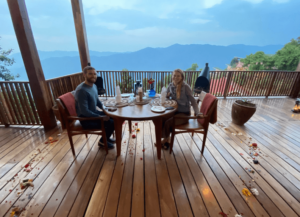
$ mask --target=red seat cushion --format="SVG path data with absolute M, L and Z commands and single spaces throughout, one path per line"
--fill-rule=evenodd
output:
M 63 103 L 68 111 L 70 116 L 77 116 L 77 114 L 75 104 L 75 99 L 72 93 L 69 92 L 65 94 L 60 96 L 59 98 Z

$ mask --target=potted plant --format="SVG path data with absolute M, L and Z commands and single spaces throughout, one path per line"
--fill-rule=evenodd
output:
M 252 117 L 256 110 L 256 104 L 255 104 L 250 101 L 246 99 L 239 99 L 241 100 L 236 100 L 232 105 L 231 118 L 232 116 L 232 122 L 238 125 L 242 125 L 244 124 Z

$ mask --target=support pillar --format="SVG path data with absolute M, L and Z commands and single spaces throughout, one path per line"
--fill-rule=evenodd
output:
M 78 46 L 81 63 L 82 69 L 90 63 L 90 58 L 88 44 L 87 40 L 85 23 L 84 16 L 83 8 L 82 4 L 82 0 L 71 0 L 72 7 L 74 20 L 75 27 L 77 39 Z
M 26 70 L 29 80 L 29 82 L 37 110 L 42 124 L 46 130 L 54 128 L 56 125 L 56 120 L 54 114 L 52 110 L 52 104 L 50 95 L 44 75 L 38 53 L 34 39 L 25 3 L 25 0 L 7 0 L 15 32 Z

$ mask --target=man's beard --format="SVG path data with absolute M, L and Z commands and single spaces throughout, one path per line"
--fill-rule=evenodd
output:
M 96 78 L 95 80 L 92 78 L 89 79 L 88 77 L 87 80 L 89 83 L 95 83 L 96 82 Z

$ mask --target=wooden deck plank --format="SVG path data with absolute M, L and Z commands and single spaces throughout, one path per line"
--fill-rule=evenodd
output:
M 28 209 L 28 213 L 34 213 L 33 217 L 34 216 L 39 216 L 43 210 L 46 205 L 55 210 L 55 207 L 59 207 L 58 206 L 61 201 L 66 191 L 70 185 L 73 179 L 76 175 L 79 169 L 89 154 L 91 150 L 95 146 L 98 137 L 97 135 L 93 135 L 89 137 L 89 138 L 74 160 L 72 161 L 66 158 L 61 161 L 54 170 L 49 177 L 43 184 L 30 204 L 34 205 L 35 204 L 39 204 L 32 207 Z M 43 216 L 48 216 L 50 215 L 46 214 L 40 216 Z M 79 142 L 83 142 L 80 139 Z M 47 211 L 48 209 L 44 210 Z
M 72 147 L 64 145 L 62 149 L 56 150 L 51 150 L 49 154 L 42 159 L 33 169 L 30 173 L 29 173 L 23 178 L 30 179 L 34 179 L 34 182 L 35 188 L 33 189 L 30 188 L 25 190 L 20 196 L 18 196 L 14 194 L 10 194 L 6 199 L 8 201 L 13 201 L 11 202 L 18 201 L 14 204 L 13 202 L 11 205 L 19 205 L 20 208 L 24 208 L 26 205 L 30 200 L 30 198 L 28 198 L 28 194 L 32 193 L 32 197 L 36 191 L 37 191 L 38 187 L 42 185 L 44 180 L 46 179 L 59 162 L 64 156 L 68 150 Z M 2 202 L 1 206 L 2 205 L 6 205 L 8 204 Z M 83 145 L 76 143 L 78 144 L 77 146 Z M 56 151 L 59 151 L 57 155 Z M 74 141 L 75 142 L 76 141 L 76 137 Z M 60 143 L 63 144 L 64 142 Z M 39 177 L 39 179 L 36 178 Z M 15 185 L 18 186 L 18 184 Z M 1 217 L 1 212 L 0 215 Z
M 229 179 L 218 163 L 215 160 L 209 151 L 205 150 L 203 154 L 204 158 L 205 157 L 206 161 L 217 178 L 219 182 L 225 191 L 232 202 L 234 204 L 235 208 L 239 214 L 243 213 L 243 215 L 248 216 L 255 216 L 241 195 L 240 192 L 238 192 L 234 186 L 234 185 Z M 195 145 L 199 148 L 201 149 L 202 143 L 202 139 L 201 141 L 199 136 L 194 136 L 193 139 L 195 143 L 196 144 L 192 143 L 193 147 Z M 209 140 L 206 141 L 209 142 Z
M 38 129 L 40 129 L 40 131 L 43 131 L 43 129 L 39 128 L 29 129 L 24 135 L 21 135 L 21 138 L 17 137 L 9 142 L 0 147 L 0 158 L 2 158 L 8 154 L 6 153 L 8 153 L 17 148 L 21 144 L 24 142 L 25 142 L 34 135 L 36 135 L 38 133 Z
M 78 178 L 79 179 L 81 178 L 79 172 L 82 171 L 82 168 L 89 169 L 98 152 L 99 148 L 97 144 L 99 138 L 96 136 L 92 137 L 90 137 L 86 144 L 84 148 L 86 148 L 87 146 L 87 150 L 81 150 L 80 154 L 73 163 L 65 174 L 63 178 L 51 196 L 51 197 L 47 202 L 47 203 L 40 214 L 40 216 L 44 216 L 46 217 L 50 216 L 54 216 L 55 213 L 60 204 L 64 198 L 66 194 L 73 182 L 76 182 Z M 90 151 L 88 148 L 91 147 Z M 87 152 L 87 156 L 86 154 L 85 152 Z
M 144 159 L 144 122 L 139 122 L 137 127 L 141 130 L 140 131 L 137 135 L 137 141 L 136 146 L 134 171 L 133 186 L 132 198 L 131 211 L 131 216 L 133 217 L 137 217 L 144 216 L 145 210 L 144 201 L 145 203 L 144 196 L 145 198 L 144 191 L 144 161 L 141 160 L 141 158 Z
M 269 158 L 269 154 L 266 154 L 262 149 L 259 151 L 263 153 L 261 155 L 260 153 L 259 163 L 260 164 L 256 166 L 256 168 L 259 166 L 264 166 L 259 169 L 260 171 L 264 171 L 262 169 L 263 167 L 266 173 L 261 173 L 264 175 L 264 179 L 268 181 L 268 182 L 284 199 L 293 209 L 298 215 L 300 210 L 298 205 L 299 204 L 297 200 L 283 187 L 282 187 L 281 183 L 278 183 L 269 172 L 267 168 L 272 169 L 271 165 L 273 166 L 278 165 L 279 168 L 280 166 L 277 162 L 281 160 L 280 158 L 275 159 L 270 157 Z M 248 154 L 249 152 L 249 148 L 247 144 L 242 141 L 247 140 L 247 137 L 244 136 L 248 134 L 245 132 L 240 128 L 239 127 L 239 132 L 241 132 L 244 134 L 239 136 L 235 136 L 228 132 L 226 132 L 228 136 L 238 144 L 243 145 L 241 146 Z M 259 142 L 252 139 L 252 141 L 258 143 Z M 224 133 L 224 131 L 226 130 L 222 129 Z M 255 172 L 259 172 L 258 170 Z M 211 126 L 214 127 L 216 126 Z
M 44 148 L 41 148 L 40 151 L 36 150 L 29 154 L 20 162 L 16 165 L 14 165 L 14 168 L 9 171 L 0 181 L 0 188 L 3 188 L 0 192 L 0 202 L 4 200 L 8 195 L 11 192 L 8 190 L 15 190 L 15 188 L 18 188 L 18 180 L 21 180 L 26 178 L 29 174 L 28 172 L 24 171 L 24 166 L 27 164 L 31 164 L 30 168 L 33 168 L 32 173 L 35 172 L 35 174 L 39 174 L 42 170 L 44 166 L 42 165 L 46 165 L 45 162 L 49 162 L 52 158 L 51 157 L 52 153 L 54 153 L 60 150 L 62 146 L 64 146 L 66 142 L 66 138 L 62 137 L 57 143 L 49 145 L 48 144 L 44 144 Z M 13 183 L 13 185 L 10 184 Z
M 27 188 L 20 197 L 16 197 L 16 195 L 10 194 L 10 196 L 14 196 L 19 200 L 13 205 L 18 207 L 26 209 L 24 215 L 28 214 L 29 215 L 34 215 L 34 213 L 30 213 L 28 212 L 32 207 L 37 206 L 39 202 L 35 200 L 36 195 L 39 197 L 44 196 L 39 194 L 39 191 L 44 184 L 49 178 L 52 180 L 50 176 L 53 171 L 63 171 L 67 164 L 73 162 L 74 158 L 70 149 L 70 146 L 64 146 L 62 150 L 56 155 L 50 163 L 46 165 L 40 173 L 40 165 L 34 168 L 34 169 L 26 178 L 30 179 L 34 179 L 33 183 L 35 188 Z M 75 152 L 79 153 L 82 148 L 83 148 L 86 140 L 84 136 L 80 136 L 74 144 Z M 28 198 L 28 194 L 32 194 L 32 199 Z M 50 182 L 55 185 L 59 183 L 54 181 Z M 5 216 L 9 216 L 8 212 Z M 43 203 L 38 205 L 44 205 Z
M 294 100 L 286 98 L 253 99 L 257 105 L 257 111 L 248 123 L 241 127 L 231 123 L 231 105 L 236 99 L 220 99 L 218 103 L 218 121 L 228 125 L 226 129 L 219 124 L 210 126 L 206 149 L 201 156 L 202 135 L 196 134 L 192 137 L 187 133 L 176 136 L 173 154 L 162 149 L 162 160 L 157 159 L 155 143 L 155 129 L 152 121 L 138 122 L 139 132 L 136 139 L 130 139 L 129 131 L 123 129 L 122 155 L 116 159 L 116 149 L 110 150 L 108 155 L 97 146 L 97 136 L 90 136 L 88 142 L 84 136 L 74 136 L 77 158 L 73 157 L 66 132 L 62 133 L 57 143 L 45 144 L 49 136 L 56 138 L 58 131 L 46 132 L 40 126 L 19 126 L 8 128 L 0 127 L 0 206 L 0 216 L 9 216 L 12 206 L 27 207 L 21 216 L 54 216 L 58 217 L 71 216 L 132 216 L 136 217 L 147 216 L 204 216 L 217 217 L 222 212 L 232 217 L 239 213 L 245 216 L 260 216 L 289 217 L 300 216 L 300 133 L 300 114 L 295 114 L 290 111 L 294 104 Z M 253 164 L 249 149 L 249 141 L 259 143 L 259 164 Z M 241 191 L 243 184 L 254 187 L 259 191 L 259 195 L 245 198 Z M 20 191 L 19 181 L 26 178 L 33 178 L 35 187 Z M 29 173 L 24 171 L 24 164 L 32 163 L 33 170 Z M 248 168 L 254 169 L 255 173 L 249 173 Z M 33 199 L 27 196 L 32 193 Z
M 163 151 L 162 154 L 161 159 L 160 161 L 157 157 L 157 152 L 155 149 L 156 140 L 155 131 L 155 127 L 154 125 L 151 121 L 150 123 L 146 123 L 145 130 L 145 132 L 150 133 L 151 133 L 152 141 L 152 147 L 153 151 L 156 170 L 157 178 L 158 189 L 160 206 L 161 208 L 161 216 L 167 216 L 165 217 L 171 216 L 178 216 L 177 210 L 173 194 L 173 192 L 165 160 L 164 153 Z
M 184 141 L 184 137 L 180 136 L 177 137 L 181 150 L 185 159 L 194 178 L 196 184 L 200 193 L 206 208 L 210 216 L 217 216 L 222 211 L 210 187 L 205 179 L 205 177 L 200 168 L 197 164 L 193 156 L 188 148 L 184 145 L 182 145 L 186 142 Z
M 63 199 L 59 205 L 54 216 L 60 217 L 61 216 L 68 216 L 69 213 L 76 199 L 80 202 L 80 206 L 87 207 L 88 201 L 94 186 L 103 164 L 104 160 L 106 156 L 106 153 L 104 149 L 100 149 L 97 153 L 95 158 L 88 158 L 85 164 L 81 168 L 78 174 L 73 181 Z M 88 195 L 88 199 L 78 199 L 78 198 L 86 198 Z M 78 215 L 83 213 L 78 212 Z M 76 208 L 79 208 L 76 206 L 75 204 Z
M 157 177 L 153 153 L 152 144 L 152 140 L 149 127 L 145 128 L 146 124 L 150 123 L 146 121 L 147 122 L 144 122 L 144 156 L 144 168 L 145 174 L 144 178 L 145 188 L 145 216 L 148 217 L 156 217 L 161 216 L 160 203 L 159 199 L 157 181 Z
M 250 188 L 256 188 L 260 194 L 254 198 L 258 199 L 257 200 L 263 207 L 268 213 L 271 216 L 284 216 L 280 211 L 278 208 L 270 199 L 255 181 L 256 176 L 252 175 L 251 177 L 251 173 L 244 168 L 246 168 L 250 169 L 251 168 L 253 163 L 246 166 L 244 165 L 239 162 L 243 162 L 242 158 L 238 153 L 234 152 L 233 151 L 229 153 L 223 146 L 226 141 L 221 138 L 217 135 L 213 135 L 209 132 L 208 137 L 211 142 L 212 143 L 208 143 L 208 146 L 216 150 L 217 149 L 223 157 L 228 163 L 244 183 L 244 187 L 248 188 L 250 191 Z M 237 162 L 236 159 L 240 159 Z M 211 146 L 213 144 L 214 148 Z
M 282 198 L 279 194 L 277 194 L 271 186 L 265 181 L 264 177 L 267 172 L 264 168 L 259 165 L 263 163 L 261 161 L 259 158 L 260 164 L 256 165 L 252 163 L 252 159 L 248 153 L 248 149 L 245 150 L 240 147 L 239 143 L 237 143 L 226 135 L 225 133 L 220 130 L 217 131 L 211 130 L 210 131 L 218 141 L 222 142 L 221 143 L 239 163 L 243 168 L 251 169 L 251 168 L 255 170 L 257 174 L 249 173 L 249 174 L 256 184 L 258 184 L 261 188 L 268 196 L 277 206 L 281 211 L 284 215 L 291 216 L 295 216 L 297 215 Z M 269 212 L 273 217 L 272 213 L 273 211 Z M 275 211 L 277 210 L 275 207 L 274 211 Z M 280 216 L 280 212 L 278 215 Z
M 218 202 L 219 203 L 223 213 L 225 213 L 230 217 L 234 216 L 238 213 L 235 208 L 234 205 L 229 198 L 221 185 L 203 156 L 195 143 L 194 138 L 195 138 L 198 142 L 197 137 L 193 137 L 193 138 L 187 134 L 183 134 L 183 136 L 186 142 L 184 143 L 180 143 L 180 145 L 183 150 L 188 149 L 190 149 L 191 153 L 192 153 L 194 158 L 203 172 L 203 174 L 208 182 Z
M 120 210 L 124 211 L 124 216 L 130 216 L 130 211 L 131 197 L 126 194 L 131 192 L 131 179 L 132 173 L 131 169 L 133 168 L 132 161 L 135 145 L 135 141 L 130 137 L 128 129 L 128 124 L 126 124 L 125 133 L 123 129 L 124 134 L 122 140 L 122 152 L 120 156 L 116 159 L 116 163 L 113 175 L 112 180 L 108 194 L 107 200 L 106 202 L 103 216 L 116 216 L 119 211 Z M 120 205 L 118 210 L 118 204 L 122 203 L 121 208 Z M 130 192 L 125 192 L 129 189 L 126 188 L 130 188 Z M 121 189 L 124 191 L 122 195 Z M 128 204 L 125 203 L 130 203 Z
M 88 205 L 85 215 L 86 216 L 102 216 L 104 211 L 106 202 L 111 184 L 115 166 L 116 162 L 118 162 L 118 159 L 116 159 L 116 149 L 111 149 L 105 159 L 104 163 L 95 186 L 93 190 L 93 193 Z M 84 207 L 82 207 L 79 212 L 77 207 L 78 207 L 81 201 L 80 199 L 77 199 L 74 204 L 70 214 L 68 215 L 71 216 L 77 216 L 79 215 L 83 216 L 85 211 Z M 122 139 L 122 145 L 124 146 L 123 144 L 125 140 L 124 136 Z M 121 151 L 125 154 L 126 153 L 126 149 Z M 126 124 L 123 128 L 123 133 L 125 128 L 126 129 Z M 128 132 L 127 130 L 125 130 L 127 134 L 128 136 Z M 127 142 L 125 145 L 127 146 Z M 101 197 L 98 196 L 101 195 Z
M 236 133 L 237 134 L 237 132 L 241 132 L 245 134 L 246 135 L 248 133 L 256 143 L 261 144 L 259 148 L 260 149 L 259 151 L 263 154 L 259 155 L 267 161 L 272 161 L 271 165 L 275 166 L 276 164 L 276 168 L 281 166 L 285 168 L 288 172 L 292 174 L 296 177 L 299 177 L 299 171 L 291 165 L 283 158 L 280 156 L 284 155 L 279 151 L 276 152 L 280 155 L 279 156 L 271 150 L 264 145 L 266 144 L 268 145 L 266 141 L 262 138 L 257 135 L 249 128 L 242 128 L 236 125 L 232 124 L 231 124 L 228 129 L 232 132 Z M 243 135 L 236 135 L 235 137 L 237 137 L 241 139 L 241 141 L 244 141 L 246 137 Z M 245 130 L 247 130 L 247 133 L 246 132 Z
M 39 127 L 40 126 L 28 126 L 30 127 L 18 128 L 14 128 L 16 127 L 10 128 L 5 128 L 7 129 L 11 129 L 11 131 L 7 131 L 3 130 L 2 133 L 0 128 L 0 147 L 4 145 L 12 140 L 17 138 L 18 137 L 23 138 L 19 135 L 30 132 L 30 129 L 35 129 Z
M 194 216 L 209 216 L 207 210 L 197 186 L 188 166 L 187 162 L 185 160 L 180 148 L 179 147 L 180 140 L 177 138 L 182 136 L 180 135 L 176 137 L 176 141 L 174 138 L 174 144 L 173 151 L 183 182 L 183 183 L 187 192 Z

